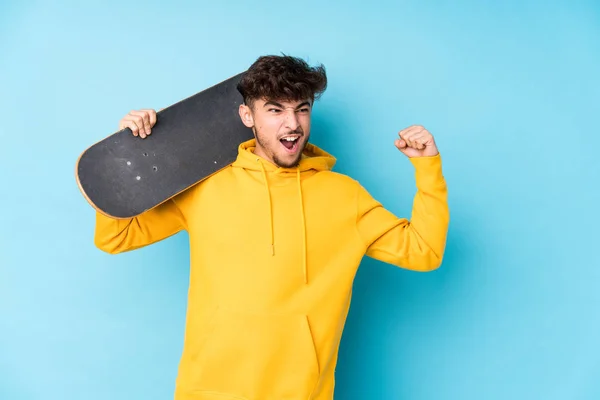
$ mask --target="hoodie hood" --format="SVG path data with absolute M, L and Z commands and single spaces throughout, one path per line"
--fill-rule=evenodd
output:
M 275 257 L 276 251 L 276 239 L 274 235 L 272 202 L 269 177 L 271 174 L 271 179 L 278 178 L 296 178 L 296 182 L 298 190 L 298 211 L 301 215 L 302 219 L 302 233 L 303 243 L 302 254 L 303 256 L 301 268 L 303 269 L 304 282 L 308 284 L 307 265 L 306 222 L 304 208 L 304 201 L 302 193 L 302 180 L 318 172 L 331 170 L 335 164 L 336 160 L 333 156 L 323 150 L 312 144 L 308 143 L 303 152 L 298 166 L 290 168 L 285 168 L 279 167 L 254 153 L 256 146 L 256 140 L 254 139 L 241 143 L 238 148 L 238 156 L 232 167 L 261 173 L 265 189 L 265 201 L 268 207 L 269 222 L 270 228 L 270 247 L 271 255 Z
M 258 156 L 254 152 L 256 145 L 256 139 L 251 140 L 241 143 L 238 148 L 238 155 L 236 161 L 231 165 L 249 170 L 262 171 L 262 164 L 267 172 L 284 173 L 291 173 L 296 174 L 298 171 L 303 172 L 314 170 L 315 172 L 331 170 L 336 163 L 336 159 L 330 154 L 312 144 L 308 143 L 303 152 L 298 167 L 288 168 L 281 168 Z

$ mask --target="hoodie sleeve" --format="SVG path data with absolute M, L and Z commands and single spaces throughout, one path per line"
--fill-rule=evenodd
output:
M 414 198 L 411 219 L 399 218 L 387 210 L 366 191 L 363 187 L 359 186 L 358 193 L 357 228 L 359 235 L 367 248 L 366 255 L 375 259 L 407 269 L 419 271 L 430 271 L 438 268 L 441 264 L 445 248 L 449 219 L 449 210 L 447 202 L 447 186 L 442 173 L 441 156 L 413 158 L 409 159 L 415 168 L 415 172 L 417 191 Z
M 115 254 L 137 249 L 167 238 L 187 228 L 187 223 L 184 211 L 191 200 L 192 192 L 188 190 L 152 209 L 136 217 L 129 219 L 114 219 L 106 216 L 96 211 L 96 218 L 94 242 L 99 249 L 110 254 Z

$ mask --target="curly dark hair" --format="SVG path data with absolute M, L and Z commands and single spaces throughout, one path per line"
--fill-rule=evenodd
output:
M 322 64 L 312 67 L 303 59 L 282 54 L 282 56 L 269 55 L 259 57 L 243 75 L 237 87 L 246 104 L 252 107 L 254 100 L 263 99 L 286 101 L 299 101 L 307 99 L 313 101 L 321 97 L 327 86 L 327 78 L 325 68 Z

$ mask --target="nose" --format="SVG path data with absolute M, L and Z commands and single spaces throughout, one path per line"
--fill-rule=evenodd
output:
M 285 115 L 285 122 L 286 128 L 292 130 L 290 131 L 294 131 L 299 127 L 299 123 L 297 113 L 293 110 L 286 110 Z

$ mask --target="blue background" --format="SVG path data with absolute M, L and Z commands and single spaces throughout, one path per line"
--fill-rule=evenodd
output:
M 0 134 L 2 191 L 0 213 L 0 399 L 171 399 L 183 337 L 189 258 L 186 233 L 138 251 L 116 256 L 105 255 L 93 246 L 94 212 L 78 191 L 74 175 L 76 158 L 85 148 L 116 130 L 119 119 L 132 108 L 162 108 L 247 68 L 259 55 L 285 52 L 327 65 L 330 87 L 314 111 L 313 142 L 338 156 L 337 170 L 355 177 L 398 216 L 409 216 L 415 188 L 412 166 L 392 145 L 399 129 L 421 123 L 434 134 L 443 155 L 452 217 L 444 266 L 432 273 L 418 274 L 366 259 L 359 270 L 337 369 L 336 399 L 546 399 L 600 399 L 600 267 L 599 244 L 600 167 L 598 162 L 600 101 L 600 6 L 592 1 L 471 1 L 287 2 L 213 1 L 209 2 L 106 1 L 0 2 Z

